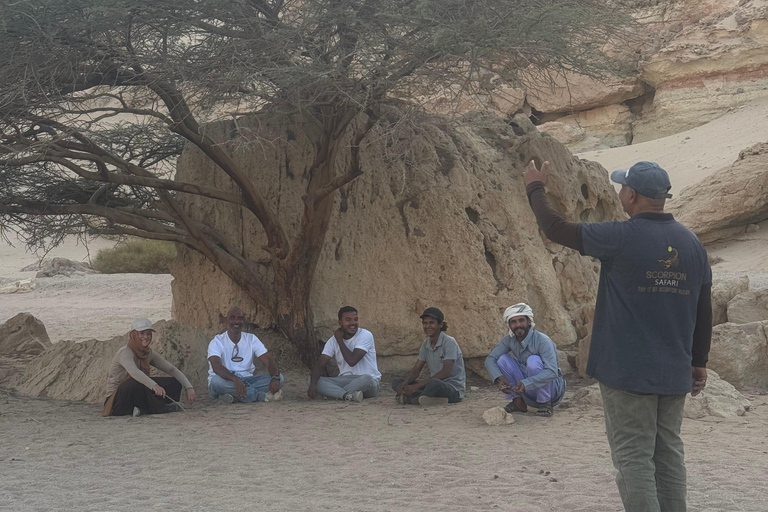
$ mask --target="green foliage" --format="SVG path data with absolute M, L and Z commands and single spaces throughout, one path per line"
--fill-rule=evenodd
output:
M 120 273 L 142 273 L 159 274 L 170 273 L 169 267 L 172 261 L 176 256 L 176 250 L 173 243 L 163 241 L 142 239 L 136 239 L 121 243 L 110 249 L 103 249 L 98 252 L 93 263 L 93 268 L 103 273 L 111 274 Z

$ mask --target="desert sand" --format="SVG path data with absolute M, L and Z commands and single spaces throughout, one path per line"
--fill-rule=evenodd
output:
M 339 510 L 494 510 L 619 512 L 622 508 L 615 486 L 601 408 L 572 403 L 570 391 L 552 419 L 517 414 L 515 424 L 492 428 L 481 421 L 484 410 L 505 403 L 500 393 L 478 379 L 461 404 L 430 408 L 397 405 L 385 379 L 380 397 L 356 404 L 306 399 L 305 374 L 287 373 L 284 401 L 278 403 L 225 405 L 209 399 L 203 389 L 197 390 L 202 399 L 182 413 L 134 418 L 101 418 L 99 405 L 18 396 L 10 391 L 0 391 L 0 510 L 208 510 L 241 509 L 289 511 Z M 128 275 L 88 275 L 37 280 L 38 287 L 28 294 L 0 295 L 0 322 L 26 310 L 43 320 L 52 340 L 106 338 L 125 333 L 132 317 L 171 318 L 170 276 Z M 768 473 L 768 394 L 749 395 L 753 406 L 745 416 L 733 419 L 684 420 L 683 436 L 686 443 L 690 509 L 699 512 L 744 511 L 761 512 L 767 509 L 763 493 Z M 598 159 L 611 170 L 638 159 L 657 159 L 668 168 L 677 191 L 717 168 L 699 168 L 693 155 L 682 155 L 686 148 L 696 147 L 693 134 L 643 144 L 641 149 L 605 150 Z M 716 275 L 747 273 L 754 287 L 768 287 L 768 225 L 759 231 L 710 247 L 710 253 L 722 259 L 714 268 Z M 722 137 L 755 113 L 750 109 L 739 109 L 718 120 L 718 129 L 709 131 L 708 153 L 726 155 L 715 161 L 725 167 L 749 141 L 729 141 Z M 0 278 L 3 282 L 35 275 L 19 270 L 37 259 L 19 247 L 12 248 L 0 243 Z M 71 242 L 48 255 L 87 261 L 87 248 Z M 97 241 L 89 247 L 108 246 L 111 242 Z M 611 151 L 627 153 L 609 161 Z

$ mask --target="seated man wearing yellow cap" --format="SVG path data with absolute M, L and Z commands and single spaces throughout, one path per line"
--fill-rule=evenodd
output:
M 505 408 L 508 412 L 527 412 L 529 406 L 536 408 L 540 416 L 551 417 L 553 413 L 553 406 L 563 399 L 566 383 L 559 370 L 556 346 L 548 336 L 534 329 L 532 309 L 524 302 L 508 307 L 504 314 L 504 323 L 509 329 L 509 333 L 503 337 L 486 359 L 485 364 L 491 378 L 510 401 Z

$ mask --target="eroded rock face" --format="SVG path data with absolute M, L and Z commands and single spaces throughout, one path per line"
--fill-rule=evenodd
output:
M 717 278 L 713 279 L 711 299 L 713 315 L 712 326 L 728 322 L 728 305 L 729 301 L 739 294 L 745 292 L 749 289 L 749 280 L 748 275 L 736 278 L 720 279 Z
M 52 346 L 29 363 L 23 374 L 11 383 L 20 394 L 31 396 L 44 396 L 57 399 L 78 400 L 102 403 L 106 397 L 105 387 L 108 369 L 116 351 L 128 342 L 128 334 L 105 341 L 92 340 L 79 343 L 68 341 L 62 341 Z M 181 325 L 173 321 L 161 321 L 152 325 L 157 332 L 150 346 L 183 372 L 200 393 L 207 388 L 207 345 L 211 338 L 198 329 Z
M 655 88 L 652 108 L 645 110 L 634 126 L 635 143 L 666 136 L 698 126 L 713 119 L 728 109 L 768 95 L 768 11 L 765 6 L 757 7 L 755 2 L 687 0 L 683 2 L 670 3 L 669 20 L 682 20 L 679 31 L 672 35 L 662 35 L 659 49 L 646 57 L 640 64 L 640 77 Z
M 720 377 L 740 389 L 755 387 L 762 389 L 768 389 L 768 332 L 768 321 L 743 324 L 727 323 L 715 326 L 713 330 L 711 349 L 709 355 L 708 367 L 718 373 Z
M 609 105 L 617 105 L 629 99 L 636 98 L 644 93 L 644 84 L 639 78 L 635 77 L 623 79 L 616 77 L 601 81 L 577 74 L 569 74 L 566 76 L 560 75 L 553 77 L 552 83 L 543 84 L 539 86 L 528 87 L 527 94 L 528 103 L 536 110 L 545 113 L 584 111 Z
M 768 320 L 768 290 L 757 290 L 747 291 L 737 295 L 728 302 L 728 321 L 739 324 L 743 324 Z
M 19 313 L 0 326 L 0 356 L 37 355 L 42 353 L 53 345 L 52 344 L 43 323 L 32 315 L 28 313 Z
M 706 243 L 744 232 L 750 224 L 755 224 L 768 219 L 768 143 L 761 143 L 742 151 L 737 161 L 730 166 L 683 190 L 678 197 L 670 201 L 668 210 L 683 224 L 696 233 L 701 240 Z
M 376 132 L 361 148 L 362 175 L 335 195 L 335 209 L 316 273 L 311 300 L 318 338 L 325 340 L 337 326 L 337 310 L 348 303 L 359 309 L 361 325 L 373 332 L 379 357 L 416 354 L 423 338 L 419 316 L 427 306 L 439 306 L 445 314 L 450 333 L 461 345 L 465 358 L 485 357 L 506 331 L 502 318 L 505 307 L 523 300 L 533 306 L 538 328 L 559 344 L 572 343 L 583 336 L 584 308 L 594 303 L 599 267 L 595 261 L 543 240 L 530 209 L 522 180 L 523 166 L 535 155 L 552 163 L 548 192 L 555 208 L 571 221 L 597 221 L 624 217 L 606 171 L 596 163 L 578 160 L 553 138 L 540 134 L 525 116 L 518 116 L 509 124 L 490 115 L 468 116 L 460 126 L 429 124 L 388 136 Z M 303 177 L 314 154 L 310 146 L 317 134 L 298 131 L 296 126 L 267 125 L 272 143 L 248 146 L 231 124 L 220 124 L 207 129 L 251 175 L 253 183 L 269 198 L 291 237 L 295 233 L 306 183 Z M 238 287 L 199 255 L 180 248 L 178 261 L 173 267 L 174 319 L 208 329 L 217 324 L 217 315 L 236 303 L 261 327 L 269 327 L 272 321 Z M 226 239 L 253 261 L 265 261 L 263 234 L 255 217 L 231 207 L 196 198 L 187 205 L 192 215 L 212 220 Z M 188 149 L 179 160 L 177 179 L 234 189 L 227 177 L 194 149 Z M 238 120 L 241 132 L 266 126 L 255 118 Z
M 549 134 L 564 144 L 575 153 L 600 149 L 624 146 L 632 142 L 633 117 L 628 106 L 622 104 L 599 107 L 561 117 L 554 121 L 544 123 L 538 126 L 539 130 Z

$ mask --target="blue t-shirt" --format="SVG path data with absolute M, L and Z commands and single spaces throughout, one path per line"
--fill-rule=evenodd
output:
M 691 369 L 693 336 L 697 315 L 697 306 L 702 285 L 711 283 L 711 271 L 706 252 L 696 235 L 675 220 L 671 214 L 641 213 L 625 221 L 580 224 L 582 254 L 597 258 L 602 262 L 588 364 L 586 373 L 609 387 L 637 393 L 670 394 L 684 394 L 691 391 L 692 384 Z

